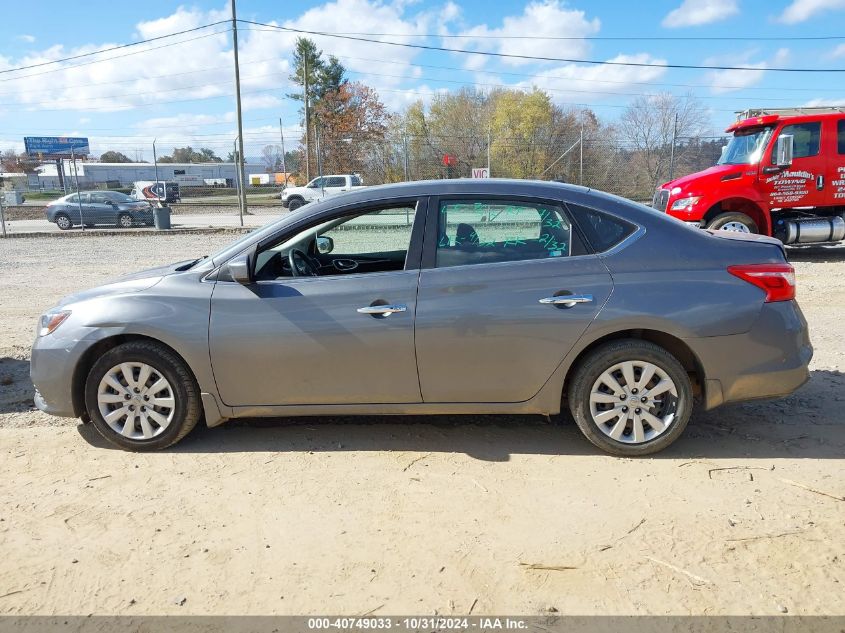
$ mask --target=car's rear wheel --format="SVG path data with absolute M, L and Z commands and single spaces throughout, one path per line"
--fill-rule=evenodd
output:
M 142 451 L 161 449 L 178 442 L 192 430 L 201 416 L 201 405 L 198 385 L 185 362 L 168 348 L 154 342 L 136 341 L 122 344 L 106 352 L 93 366 L 88 376 L 85 387 L 86 409 L 94 426 L 106 440 L 124 449 Z
M 121 228 L 131 228 L 134 224 L 133 219 L 131 215 L 127 213 L 121 213 L 118 218 L 117 225 Z
M 718 230 L 731 231 L 745 233 L 760 233 L 756 222 L 746 214 L 738 212 L 730 212 L 718 215 L 713 220 L 709 222 L 706 228 L 714 230 Z
M 693 408 L 692 390 L 689 376 L 678 360 L 663 348 L 646 341 L 632 339 L 611 342 L 595 349 L 580 363 L 569 386 L 567 395 L 571 412 L 578 426 L 590 442 L 609 453 L 624 456 L 636 456 L 649 454 L 662 450 L 671 444 L 681 435 L 689 420 Z
M 68 230 L 72 228 L 73 224 L 68 215 L 61 213 L 56 215 L 54 220 L 60 230 Z

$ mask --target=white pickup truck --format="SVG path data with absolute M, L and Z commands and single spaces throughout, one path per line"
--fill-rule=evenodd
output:
M 359 188 L 364 186 L 360 177 L 354 174 L 328 175 L 316 178 L 311 181 L 306 185 L 301 187 L 289 187 L 284 189 L 281 194 L 282 207 L 294 210 L 309 202 L 317 201 L 333 195 Z

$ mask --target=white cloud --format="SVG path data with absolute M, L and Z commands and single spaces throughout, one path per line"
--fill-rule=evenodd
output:
M 73 110 L 106 112 L 130 109 L 137 106 L 165 101 L 193 99 L 226 94 L 232 90 L 231 83 L 221 83 L 221 76 L 226 79 L 231 76 L 231 52 L 226 33 L 213 34 L 214 29 L 191 35 L 191 42 L 178 43 L 188 37 L 184 36 L 131 48 L 121 53 L 112 52 L 80 62 L 72 62 L 59 72 L 52 72 L 56 67 L 37 68 L 10 75 L 25 77 L 19 81 L 10 81 L 4 84 L 4 99 L 16 101 L 27 110 Z M 180 9 L 170 16 L 136 24 L 137 39 L 144 39 L 194 27 L 220 19 L 221 13 Z M 69 48 L 59 45 L 28 53 L 16 60 L 0 59 L 0 67 L 8 68 L 38 64 L 70 56 L 94 52 L 115 46 L 118 42 L 105 42 Z M 185 90 L 172 90 L 186 86 L 193 87 Z M 204 34 L 201 39 L 192 39 Z M 106 59 L 92 64 L 97 59 Z
M 827 56 L 833 58 L 845 57 L 845 43 L 839 45 L 831 51 Z
M 643 89 L 640 84 L 657 81 L 667 72 L 666 60 L 655 58 L 645 52 L 632 55 L 620 54 L 607 61 L 651 64 L 642 67 L 569 64 L 545 70 L 528 80 L 519 83 L 512 87 L 524 89 L 535 87 L 548 91 L 554 101 L 560 103 L 581 103 L 627 92 L 636 86 L 637 93 Z
M 272 109 L 278 109 L 284 105 L 284 101 L 278 96 L 271 94 L 255 94 L 251 95 L 247 94 L 242 97 L 242 111 L 246 112 L 251 110 Z
M 845 9 L 845 0 L 793 0 L 784 10 L 778 18 L 779 21 L 788 24 L 796 24 L 807 20 L 824 11 Z
M 782 48 L 777 51 L 770 60 L 766 60 L 755 62 L 749 61 L 756 55 L 758 51 L 749 51 L 745 53 L 733 56 L 728 55 L 705 60 L 705 64 L 710 65 L 738 65 L 751 68 L 754 70 L 724 70 L 710 71 L 706 76 L 706 81 L 710 86 L 711 93 L 718 94 L 732 92 L 750 87 L 759 83 L 765 77 L 765 69 L 783 64 L 789 57 L 789 49 Z
M 460 39 L 463 48 L 503 54 L 558 58 L 565 57 L 576 58 L 584 56 L 589 50 L 589 43 L 582 39 L 565 40 L 548 38 L 570 37 L 577 38 L 593 35 L 600 30 L 599 18 L 588 19 L 584 11 L 566 8 L 559 0 L 546 0 L 528 4 L 521 15 L 504 17 L 501 27 L 491 28 L 484 23 L 458 33 L 469 37 Z M 479 70 L 484 64 L 479 55 L 464 60 L 468 69 Z M 503 58 L 502 63 L 515 66 L 537 63 L 532 60 L 513 58 Z M 455 41 L 450 39 L 445 46 L 454 47 Z M 506 39 L 510 37 L 518 37 L 522 39 Z
M 798 107 L 822 107 L 845 106 L 845 99 L 837 99 L 817 98 L 808 101 L 802 104 Z
M 158 129 L 167 129 L 180 128 L 187 131 L 191 131 L 206 125 L 224 122 L 233 122 L 235 119 L 235 112 L 228 112 L 220 115 L 196 114 L 184 113 L 172 116 L 149 118 L 136 123 L 131 127 L 149 132 L 153 132 Z
M 737 0 L 683 0 L 682 4 L 677 8 L 669 12 L 662 21 L 662 26 L 671 28 L 703 25 L 722 20 L 739 13 Z
M 30 34 L 20 34 L 22 35 L 18 35 L 16 39 L 17 39 L 26 43 L 33 43 L 36 41 L 36 37 Z

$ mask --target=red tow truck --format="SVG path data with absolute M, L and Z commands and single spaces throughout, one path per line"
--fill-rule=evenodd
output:
M 765 234 L 776 237 L 786 244 L 833 243 L 845 240 L 845 107 L 839 108 L 804 108 L 769 110 L 748 110 L 739 114 L 737 122 L 726 129 L 733 136 L 715 167 L 666 182 L 657 189 L 652 205 L 656 209 L 702 228 Z

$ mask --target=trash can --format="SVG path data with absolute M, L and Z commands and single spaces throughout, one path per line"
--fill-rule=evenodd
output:
M 5 204 L 13 206 L 20 205 L 24 202 L 24 196 L 22 192 L 14 190 L 4 192 L 4 196 Z
M 170 207 L 166 206 L 153 208 L 154 218 L 154 225 L 157 230 L 171 229 L 171 218 L 170 220 L 171 211 Z

